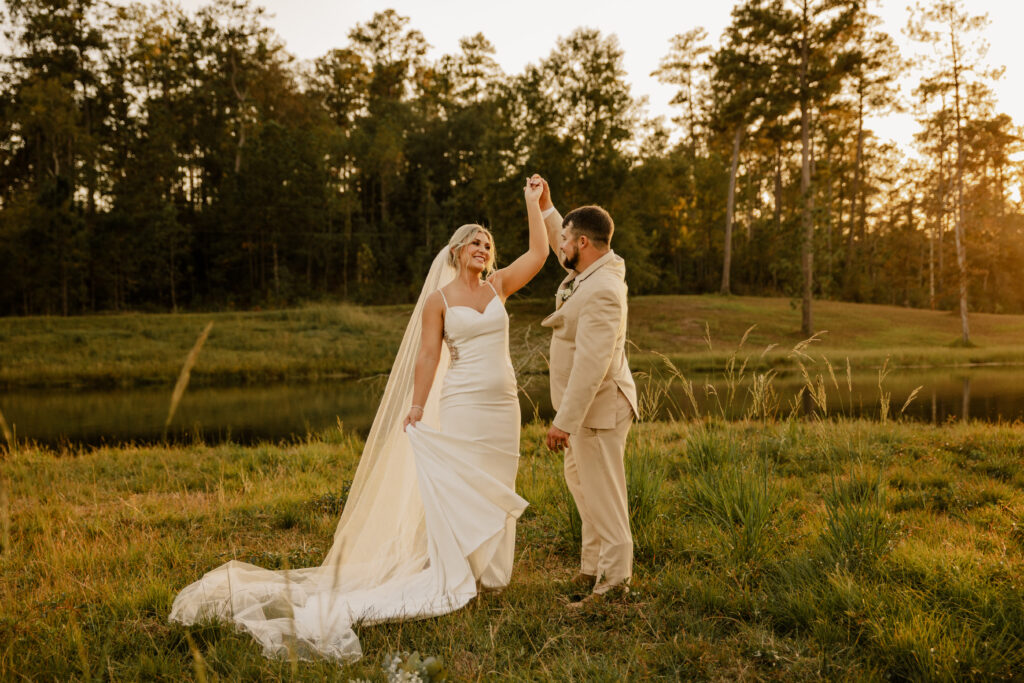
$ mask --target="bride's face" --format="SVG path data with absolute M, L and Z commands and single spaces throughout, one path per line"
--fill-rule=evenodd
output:
M 470 241 L 464 245 L 460 252 L 460 261 L 462 268 L 478 273 L 484 271 L 491 262 L 491 255 L 493 246 L 489 237 L 485 232 L 478 231 Z

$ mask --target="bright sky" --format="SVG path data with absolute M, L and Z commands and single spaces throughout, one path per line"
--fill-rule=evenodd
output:
M 668 50 L 670 37 L 702 25 L 715 45 L 729 20 L 732 3 L 725 0 L 617 0 L 552 0 L 514 3 L 498 0 L 254 0 L 268 9 L 269 21 L 293 55 L 308 60 L 347 44 L 347 34 L 354 25 L 368 21 L 375 12 L 390 8 L 411 19 L 410 26 L 421 31 L 432 46 L 431 58 L 458 51 L 458 39 L 481 31 L 496 47 L 496 59 L 507 74 L 520 73 L 526 64 L 539 61 L 549 54 L 559 37 L 582 25 L 617 35 L 625 54 L 624 63 L 634 95 L 648 98 L 648 112 L 670 119 L 675 113 L 668 103 L 675 91 L 650 76 Z M 1024 3 L 1019 0 L 967 0 L 971 13 L 987 13 L 992 21 L 986 36 L 991 46 L 988 59 L 991 66 L 1007 66 L 1003 79 L 996 85 L 1000 111 L 1007 113 L 1019 124 L 1024 124 L 1024 62 L 1018 42 L 1024 22 Z M 882 0 L 874 10 L 883 18 L 885 30 L 897 40 L 905 57 L 910 57 L 919 48 L 902 34 L 909 15 L 908 0 Z M 916 125 L 911 114 L 891 115 L 871 122 L 877 134 L 909 148 Z M 207 0 L 179 0 L 190 11 L 206 4 Z M 903 92 L 909 98 L 913 80 L 908 80 Z
M 625 54 L 624 63 L 635 96 L 647 96 L 649 113 L 670 119 L 674 113 L 668 103 L 675 91 L 650 76 L 668 50 L 670 37 L 702 25 L 715 45 L 729 21 L 732 3 L 720 0 L 626 0 L 554 0 L 514 3 L 505 1 L 447 0 L 265 0 L 261 2 L 274 17 L 269 20 L 294 55 L 308 60 L 347 43 L 347 34 L 355 24 L 368 21 L 376 11 L 391 8 L 411 19 L 410 26 L 421 31 L 432 46 L 431 58 L 458 51 L 458 39 L 481 31 L 496 47 L 496 58 L 506 73 L 520 73 L 526 64 L 539 61 L 549 54 L 559 37 L 582 25 L 617 35 Z M 1017 0 L 970 0 L 966 3 L 973 14 L 987 12 L 992 22 L 985 36 L 991 47 L 987 60 L 994 66 L 1006 65 L 1006 72 L 996 87 L 1000 110 L 1011 115 L 1016 123 L 1024 125 L 1024 60 L 1020 60 L 1020 34 L 1024 19 L 1024 3 Z M 874 10 L 883 18 L 885 30 L 896 39 L 907 58 L 920 48 L 902 34 L 909 15 L 908 0 L 883 0 Z M 909 113 L 873 120 L 872 125 L 880 137 L 892 139 L 908 148 L 917 126 Z M 187 8 L 200 6 L 204 0 L 183 0 Z M 912 81 L 903 87 L 908 99 Z

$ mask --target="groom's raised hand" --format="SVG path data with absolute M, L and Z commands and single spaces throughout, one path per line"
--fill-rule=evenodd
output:
M 548 448 L 554 451 L 559 451 L 563 450 L 568 446 L 569 434 L 552 425 L 549 430 L 546 437 L 546 441 Z
M 543 188 L 539 202 L 541 210 L 545 211 L 552 207 L 553 205 L 551 198 L 550 188 L 546 180 L 538 174 L 533 174 L 530 179 L 530 184 L 538 182 L 542 184 Z

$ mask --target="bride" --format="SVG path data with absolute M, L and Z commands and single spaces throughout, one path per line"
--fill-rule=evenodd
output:
M 321 566 L 275 572 L 238 561 L 228 562 L 182 590 L 173 603 L 169 619 L 186 625 L 213 618 L 228 621 L 252 634 L 268 656 L 322 657 L 355 660 L 363 653 L 352 626 L 441 615 L 461 608 L 482 589 L 501 589 L 509 583 L 514 555 L 515 521 L 528 504 L 513 490 L 518 466 L 520 413 L 508 343 L 508 318 L 503 301 L 530 281 L 543 266 L 549 247 L 539 203 L 543 185 L 529 181 L 524 189 L 530 230 L 530 249 L 509 266 L 492 273 L 496 255 L 490 231 L 473 224 L 461 226 L 433 261 L 406 330 L 361 457 L 330 551 Z

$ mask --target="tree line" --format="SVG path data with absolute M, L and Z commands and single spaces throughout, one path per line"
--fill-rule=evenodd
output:
M 914 7 L 906 32 L 933 56 L 909 65 L 865 0 L 742 0 L 716 47 L 699 27 L 674 36 L 654 76 L 676 87 L 677 116 L 670 122 L 649 117 L 626 83 L 622 49 L 615 36 L 582 27 L 559 39 L 548 56 L 517 74 L 503 73 L 484 34 L 463 38 L 458 52 L 430 60 L 428 39 L 392 9 L 350 29 L 346 44 L 306 63 L 291 57 L 259 7 L 246 0 L 216 0 L 190 14 L 171 2 L 118 6 L 91 0 L 7 0 L 7 43 L 0 67 L 0 315 L 67 314 L 109 310 L 190 310 L 284 304 L 327 297 L 366 303 L 406 302 L 415 292 L 432 255 L 462 223 L 477 222 L 494 229 L 500 261 L 528 243 L 520 188 L 529 172 L 549 178 L 559 207 L 598 202 L 610 210 L 617 225 L 614 247 L 627 259 L 633 294 L 714 292 L 783 295 L 803 300 L 804 331 L 812 332 L 814 297 L 961 310 L 966 342 L 968 310 L 1024 312 L 1024 252 L 1020 128 L 996 108 L 992 85 L 1000 73 L 986 65 L 982 36 L 986 19 L 971 15 L 958 0 L 936 0 Z M 908 155 L 870 131 L 871 119 L 911 107 L 919 123 L 915 154 Z M 559 274 L 548 268 L 529 291 L 545 296 Z M 899 90 L 900 77 L 911 71 L 920 77 L 910 93 Z

